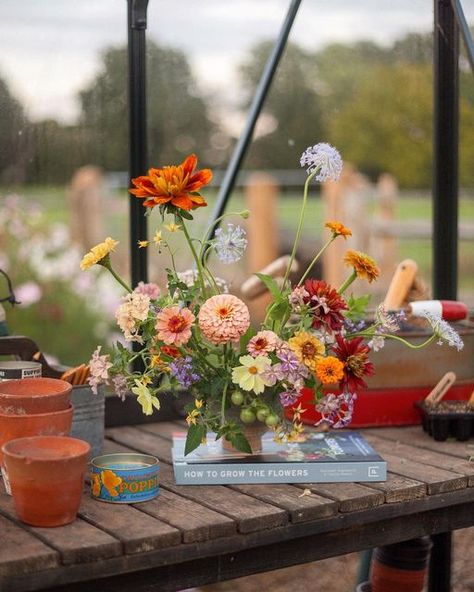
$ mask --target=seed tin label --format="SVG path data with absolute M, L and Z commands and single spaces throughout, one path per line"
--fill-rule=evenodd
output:
M 42 376 L 42 367 L 41 363 L 37 362 L 13 361 L 7 361 L 3 362 L 0 362 L 0 381 L 15 379 L 34 378 Z
M 159 485 L 158 478 L 159 466 L 158 459 L 148 455 L 120 453 L 100 456 L 92 460 L 91 467 L 91 490 L 93 498 L 103 501 L 115 503 L 134 503 L 147 501 L 156 497 L 159 493 Z

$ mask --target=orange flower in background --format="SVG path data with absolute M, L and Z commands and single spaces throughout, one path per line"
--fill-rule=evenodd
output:
M 348 228 L 344 226 L 341 222 L 333 221 L 329 221 L 325 223 L 325 227 L 329 229 L 333 234 L 335 236 L 343 236 L 346 240 L 348 236 L 352 236 L 352 231 Z
M 380 272 L 374 260 L 366 254 L 352 250 L 348 250 L 344 257 L 344 263 L 349 267 L 353 267 L 355 272 L 359 278 L 366 278 L 370 283 L 378 278 Z
M 165 166 L 161 168 L 150 168 L 147 176 L 134 177 L 131 182 L 137 187 L 128 191 L 139 198 L 146 198 L 142 205 L 151 208 L 162 205 L 171 205 L 183 210 L 187 211 L 206 206 L 207 202 L 197 192 L 212 180 L 212 170 L 206 169 L 195 172 L 197 161 L 197 156 L 191 153 L 180 165 Z

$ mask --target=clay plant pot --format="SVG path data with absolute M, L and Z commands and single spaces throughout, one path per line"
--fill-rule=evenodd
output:
M 11 440 L 18 438 L 34 436 L 65 436 L 69 435 L 71 429 L 73 413 L 73 407 L 69 406 L 67 409 L 50 413 L 21 415 L 8 415 L 0 414 L 0 466 L 2 463 L 3 455 L 1 451 L 2 445 Z
M 5 415 L 10 414 L 14 415 L 37 414 L 59 411 L 67 409 L 69 405 L 72 387 L 71 383 L 58 379 L 36 377 L 38 378 L 28 378 L 16 380 L 9 380 L 0 382 L 0 413 Z
M 75 438 L 55 436 L 37 436 L 13 440 L 3 445 L 4 460 L 9 476 L 15 510 L 20 520 L 33 526 L 50 527 L 65 525 L 75 520 L 80 504 L 91 446 L 86 442 Z
M 262 436 L 270 429 L 261 423 L 255 423 L 255 424 L 243 426 L 242 431 L 249 444 L 253 454 L 259 454 L 262 450 Z M 238 450 L 228 441 L 224 438 L 221 439 L 223 449 L 240 455 L 243 453 Z

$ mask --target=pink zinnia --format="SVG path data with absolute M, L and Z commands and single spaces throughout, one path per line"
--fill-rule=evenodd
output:
M 234 295 L 226 294 L 212 296 L 212 297 L 205 301 L 200 310 L 198 317 L 199 326 L 204 336 L 210 341 L 215 344 L 221 344 L 236 341 L 246 332 L 250 324 L 250 316 L 248 308 L 245 303 Z
M 152 300 L 156 300 L 160 295 L 160 289 L 158 285 L 154 283 L 145 283 L 140 281 L 137 286 L 134 290 L 134 293 L 138 293 L 141 294 L 146 295 Z
M 247 351 L 254 357 L 268 353 L 274 351 L 279 342 L 279 337 L 272 331 L 267 330 L 263 330 L 258 332 L 253 338 L 251 338 L 247 346 Z
M 191 336 L 191 327 L 195 319 L 193 314 L 188 308 L 180 308 L 176 306 L 165 308 L 157 314 L 155 327 L 158 339 L 162 340 L 165 344 L 179 346 L 186 344 L 189 340 Z

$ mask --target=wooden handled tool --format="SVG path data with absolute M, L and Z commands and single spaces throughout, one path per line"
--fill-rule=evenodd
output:
M 417 263 L 411 259 L 404 259 L 397 267 L 386 294 L 383 304 L 386 310 L 393 310 L 401 308 L 406 298 L 415 278 L 418 268 Z
M 468 406 L 470 407 L 474 407 L 474 390 L 473 390 L 468 401 Z
M 456 376 L 454 372 L 450 371 L 445 374 L 426 397 L 425 399 L 425 403 L 430 406 L 436 406 L 442 399 L 446 393 L 456 380 Z
M 279 285 L 282 285 L 284 276 L 288 265 L 290 261 L 290 255 L 286 255 L 278 258 L 259 271 L 261 273 L 273 277 Z M 267 291 L 265 284 L 256 276 L 251 276 L 241 285 L 241 292 L 244 297 L 251 300 L 259 296 Z M 299 264 L 295 258 L 292 263 L 290 272 L 298 272 Z

